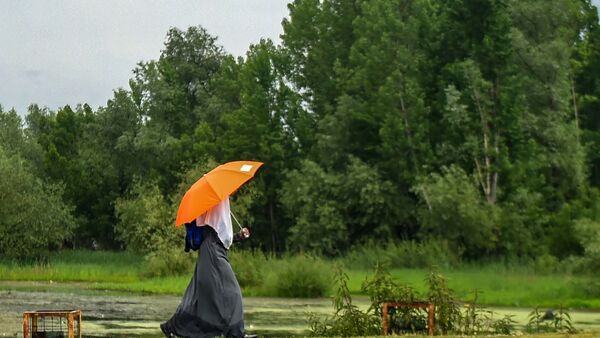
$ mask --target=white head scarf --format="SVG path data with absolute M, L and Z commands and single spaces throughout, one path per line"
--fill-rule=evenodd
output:
M 214 228 L 219 238 L 226 249 L 229 249 L 233 240 L 233 230 L 230 212 L 230 208 L 229 197 L 228 197 L 201 215 L 196 220 L 196 225 L 201 226 L 208 225 Z

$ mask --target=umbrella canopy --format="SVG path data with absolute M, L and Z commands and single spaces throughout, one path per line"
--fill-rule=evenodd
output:
M 183 197 L 178 209 L 176 221 L 176 226 L 190 222 L 213 207 L 233 193 L 246 182 L 251 179 L 263 163 L 252 161 L 235 161 L 223 164 L 215 168 L 206 174 L 193 184 Z

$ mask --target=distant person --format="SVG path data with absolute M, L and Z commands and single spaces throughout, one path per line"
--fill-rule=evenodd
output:
M 229 199 L 227 198 L 197 218 L 195 222 L 201 232 L 201 242 L 194 274 L 174 315 L 167 321 L 159 325 L 166 337 L 186 337 L 193 338 L 222 336 L 229 337 L 257 337 L 254 335 L 245 335 L 241 290 L 228 260 L 228 250 L 234 240 L 249 238 L 251 232 L 246 228 L 242 228 L 239 233 L 234 236 L 231 220 Z M 186 237 L 186 252 L 189 245 Z

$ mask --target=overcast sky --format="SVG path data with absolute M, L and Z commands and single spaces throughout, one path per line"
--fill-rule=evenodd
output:
M 132 76 L 132 70 L 138 62 L 157 59 L 164 44 L 167 31 L 171 27 L 186 28 L 193 25 L 201 25 L 218 38 L 218 42 L 228 52 L 238 56 L 244 55 L 251 43 L 256 43 L 263 37 L 272 39 L 278 44 L 282 33 L 281 22 L 288 13 L 286 0 L 180 0 L 174 1 L 142 0 L 0 0 L 0 103 L 6 111 L 14 107 L 21 115 L 25 115 L 27 106 L 33 102 L 54 110 L 66 104 L 89 103 L 92 107 L 105 106 L 114 89 L 128 86 L 128 81 Z
M 250 44 L 258 42 L 261 37 L 270 38 L 278 44 L 282 32 L 281 21 L 288 13 L 287 6 L 288 0 L 179 0 L 175 1 L 159 0 L 0 0 L 0 103 L 6 110 L 14 107 L 23 116 L 29 104 L 36 103 L 54 110 L 67 104 L 89 103 L 94 109 L 105 105 L 115 89 L 128 86 L 128 82 L 137 63 L 158 58 L 170 26 L 185 29 L 192 25 L 200 25 L 206 28 L 228 52 L 238 56 L 244 55 Z M 596 6 L 600 5 L 600 0 L 593 0 Z

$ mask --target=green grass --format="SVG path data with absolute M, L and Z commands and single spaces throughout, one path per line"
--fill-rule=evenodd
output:
M 473 299 L 474 291 L 478 290 L 478 303 L 493 306 L 530 307 L 555 307 L 561 305 L 572 308 L 600 308 L 600 297 L 591 297 L 581 292 L 578 285 L 591 283 L 593 279 L 589 277 L 555 273 L 551 274 L 537 274 L 526 268 L 506 268 L 495 265 L 487 266 L 467 266 L 452 270 L 439 271 L 448 281 L 449 286 L 462 301 L 469 301 Z M 427 288 L 425 279 L 429 272 L 422 269 L 394 269 L 389 272 L 397 282 L 411 285 L 422 295 L 426 294 Z M 358 270 L 348 271 L 350 291 L 355 294 L 360 293 L 362 283 L 372 271 Z
M 25 281 L 59 281 L 64 282 L 68 281 L 85 282 L 112 282 L 125 283 L 138 281 L 143 271 L 143 257 L 129 253 L 120 252 L 77 251 L 63 251 L 50 256 L 47 263 L 19 263 L 4 261 L 0 261 L 0 280 Z
M 473 290 L 479 290 L 479 303 L 487 306 L 536 307 L 554 307 L 561 305 L 572 308 L 587 308 L 600 309 L 600 295 L 583 292 L 579 285 L 594 285 L 592 277 L 556 273 L 540 274 L 526 266 L 507 266 L 501 264 L 465 265 L 459 268 L 438 271 L 447 278 L 449 285 L 460 299 L 467 301 L 471 299 Z M 120 252 L 64 251 L 52 255 L 45 264 L 20 264 L 0 260 L 0 281 L 36 281 L 43 286 L 49 281 L 65 283 L 70 282 L 78 282 L 77 287 L 89 290 L 109 290 L 126 292 L 179 295 L 183 293 L 190 279 L 192 271 L 187 275 L 168 277 L 147 277 L 147 269 L 142 256 Z M 424 269 L 391 269 L 391 274 L 396 281 L 409 284 L 422 294 L 426 293 L 425 278 L 429 272 Z M 349 278 L 348 285 L 352 294 L 360 294 L 361 286 L 366 277 L 371 275 L 372 271 L 361 269 L 346 269 Z M 260 285 L 249 285 L 243 288 L 243 295 L 248 296 L 275 296 L 275 291 L 264 287 L 262 280 Z M 273 258 L 263 258 L 255 264 L 267 265 L 264 270 L 273 269 Z M 245 259 L 252 259 L 249 255 Z

